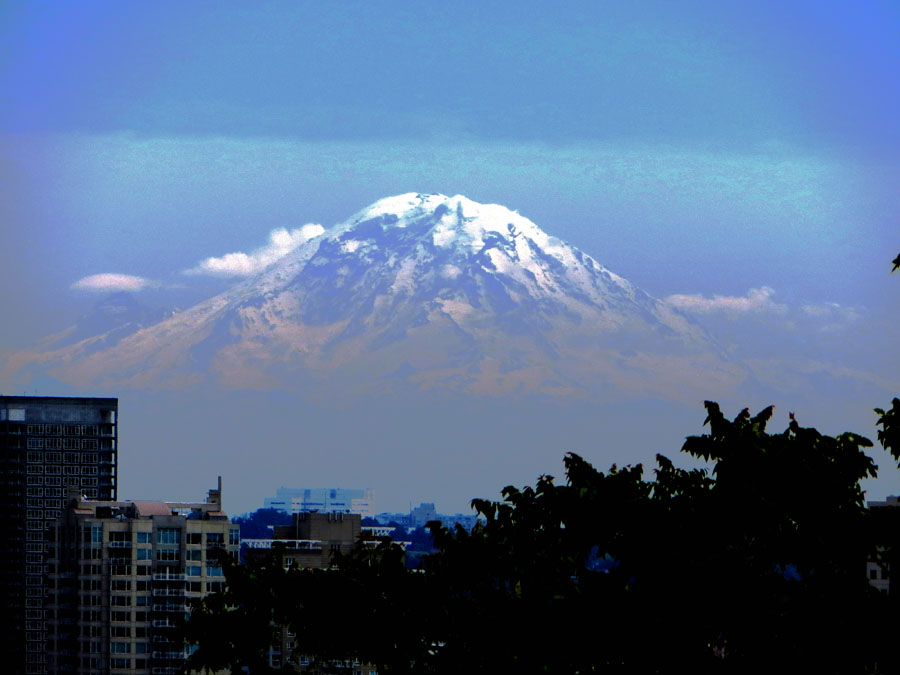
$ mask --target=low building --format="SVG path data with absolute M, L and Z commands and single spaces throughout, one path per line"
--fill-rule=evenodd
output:
M 184 645 L 172 636 L 178 619 L 185 617 L 193 601 L 225 587 L 221 555 L 238 556 L 240 545 L 239 528 L 231 523 L 222 509 L 221 478 L 217 489 L 210 490 L 207 502 L 99 501 L 85 499 L 76 488 L 70 490 L 63 512 L 52 527 L 49 557 L 49 672 L 106 675 L 133 673 L 164 675 L 180 672 L 186 656 Z
M 897 587 L 892 572 L 900 563 L 900 542 L 897 534 L 900 530 L 900 499 L 896 496 L 889 496 L 883 501 L 868 501 L 867 506 L 873 513 L 876 519 L 875 529 L 877 533 L 879 544 L 875 555 L 868 560 L 866 572 L 870 585 L 883 593 L 891 595 L 896 598 L 898 594 Z
M 312 512 L 314 513 L 294 513 L 291 526 L 274 526 L 272 539 L 250 539 L 243 541 L 246 548 L 246 560 L 250 562 L 264 557 L 274 550 L 282 560 L 284 566 L 289 567 L 295 564 L 300 568 L 323 569 L 330 567 L 334 553 L 338 551 L 349 553 L 360 538 L 362 529 L 360 516 L 356 514 Z
M 256 539 L 244 541 L 247 562 L 263 559 L 273 553 L 284 568 L 296 567 L 302 569 L 326 569 L 331 568 L 335 552 L 349 553 L 359 541 L 368 528 L 361 527 L 361 518 L 359 514 L 311 512 L 313 513 L 294 513 L 291 525 L 273 527 L 273 539 Z M 285 668 L 289 662 L 297 672 L 307 672 L 313 661 L 312 656 L 300 654 L 294 656 L 296 635 L 289 626 L 280 626 L 277 645 L 269 651 L 269 665 L 273 668 Z M 345 672 L 349 675 L 378 675 L 374 667 L 353 659 L 347 659 L 328 663 L 329 671 Z M 378 546 L 379 540 L 371 540 L 370 545 Z

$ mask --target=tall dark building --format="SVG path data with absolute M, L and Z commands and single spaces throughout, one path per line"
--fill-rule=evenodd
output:
M 0 558 L 0 600 L 3 604 L 5 629 L 2 633 L 4 671 L 40 675 L 47 671 L 47 623 L 46 606 L 48 598 L 47 534 L 63 509 L 68 487 L 77 487 L 85 497 L 101 500 L 115 500 L 117 496 L 117 420 L 118 400 L 114 398 L 84 398 L 0 396 Z

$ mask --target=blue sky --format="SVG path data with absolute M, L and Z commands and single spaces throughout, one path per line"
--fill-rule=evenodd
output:
M 681 296 L 685 308 L 744 341 L 746 353 L 794 353 L 809 348 L 898 382 L 898 281 L 887 273 L 900 245 L 896 195 L 900 193 L 900 4 L 889 2 L 789 2 L 582 3 L 508 2 L 36 3 L 0 5 L 0 282 L 7 290 L 0 302 L 7 324 L 0 337 L 0 350 L 25 345 L 71 321 L 96 299 L 72 285 L 101 272 L 131 275 L 147 282 L 142 298 L 155 305 L 184 305 L 223 287 L 229 280 L 182 274 L 207 257 L 264 248 L 273 230 L 318 222 L 328 227 L 382 196 L 412 191 L 440 192 L 508 205 L 658 297 Z

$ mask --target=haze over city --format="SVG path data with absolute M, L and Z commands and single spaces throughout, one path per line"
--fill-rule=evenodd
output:
M 685 436 L 701 432 L 706 397 L 720 401 L 727 415 L 777 405 L 771 428 L 787 425 L 788 413 L 828 434 L 848 430 L 875 438 L 875 408 L 900 392 L 900 286 L 888 272 L 898 247 L 900 9 L 887 3 L 643 3 L 625 8 L 588 3 L 320 4 L 88 4 L 7 5 L 0 9 L 0 147 L 3 175 L 0 260 L 0 393 L 119 397 L 119 494 L 124 498 L 199 498 L 219 473 L 229 514 L 256 509 L 280 486 L 372 487 L 380 510 L 405 510 L 410 502 L 435 501 L 444 513 L 466 510 L 469 500 L 561 471 L 562 454 L 574 450 L 597 465 L 650 462 L 657 451 L 674 458 Z M 865 486 L 878 499 L 900 488 L 893 460 L 876 449 L 881 476 Z M 206 303 L 224 312 L 185 327 Z M 619 331 L 599 347 L 576 333 L 604 334 Z M 325 338 L 313 329 L 341 324 Z

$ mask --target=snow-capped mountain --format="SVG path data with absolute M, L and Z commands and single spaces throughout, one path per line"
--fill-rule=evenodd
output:
M 734 368 L 721 361 L 703 331 L 669 306 L 648 295 L 583 252 L 544 232 L 530 220 L 502 206 L 476 203 L 464 197 L 410 193 L 383 199 L 302 245 L 255 276 L 202 303 L 135 332 L 105 348 L 102 334 L 59 349 L 31 353 L 55 377 L 78 386 L 180 387 L 211 380 L 235 388 L 295 388 L 318 392 L 442 387 L 489 395 L 518 391 L 566 394 L 626 391 L 676 395 L 688 378 L 698 385 L 737 377 Z

